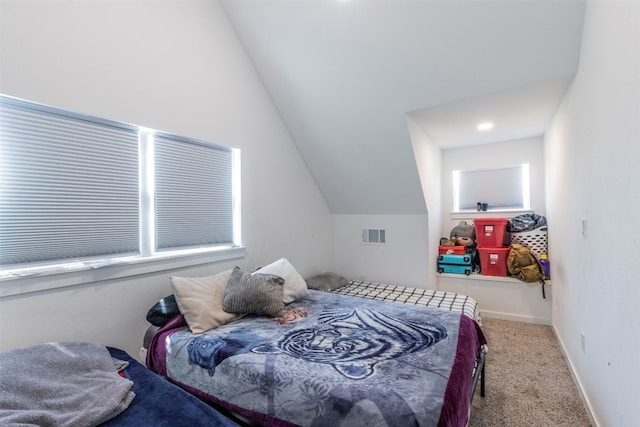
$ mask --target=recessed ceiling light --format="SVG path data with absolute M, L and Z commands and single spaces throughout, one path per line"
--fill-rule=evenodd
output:
M 480 131 L 487 131 L 493 128 L 494 126 L 495 125 L 491 122 L 483 122 L 479 124 L 478 123 L 477 129 Z

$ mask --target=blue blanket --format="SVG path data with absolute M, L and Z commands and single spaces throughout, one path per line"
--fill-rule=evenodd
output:
M 474 322 L 461 314 L 438 309 L 367 300 L 311 290 L 310 296 L 288 306 L 280 319 L 249 316 L 200 335 L 193 335 L 186 329 L 178 329 L 169 334 L 165 373 L 174 381 L 263 425 L 340 426 L 404 426 L 466 425 L 473 363 L 484 338 L 468 331 Z M 467 360 L 463 365 L 465 372 L 451 375 L 462 348 Z M 459 403 L 464 406 L 444 409 L 446 398 L 449 406 Z M 471 336 L 466 343 L 459 341 L 460 335 Z M 442 419 L 442 415 L 453 415 L 454 420 Z M 463 335 L 460 331 L 462 322 L 467 326 Z
M 166 427 L 238 427 L 239 425 L 197 398 L 149 370 L 122 350 L 114 348 L 108 348 L 110 355 L 118 359 L 128 362 L 128 366 L 124 371 L 124 376 L 133 382 L 133 391 L 136 395 L 127 410 L 105 423 L 100 427 L 136 427 L 143 426 Z

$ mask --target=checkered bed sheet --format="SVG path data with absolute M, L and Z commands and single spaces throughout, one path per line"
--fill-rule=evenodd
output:
M 381 300 L 398 302 L 406 304 L 411 304 L 442 308 L 447 310 L 460 312 L 475 320 L 481 326 L 481 316 L 477 302 L 472 298 L 465 295 L 456 293 L 406 287 L 396 285 L 358 281 L 351 280 L 348 285 L 331 291 L 335 293 L 377 300 Z

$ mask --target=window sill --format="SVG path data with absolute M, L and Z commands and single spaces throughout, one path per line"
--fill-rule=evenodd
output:
M 454 220 L 463 220 L 472 219 L 480 217 L 485 217 L 489 218 L 498 217 L 510 217 L 518 215 L 527 214 L 531 214 L 535 212 L 533 210 L 514 209 L 510 210 L 500 210 L 478 211 L 472 211 L 450 212 L 450 218 Z
M 521 281 L 513 277 L 505 276 L 497 276 L 485 275 L 473 273 L 468 276 L 463 274 L 443 273 L 438 273 L 437 277 L 457 279 L 471 280 L 482 281 L 503 282 L 512 283 L 531 284 L 526 282 Z M 547 279 L 545 282 L 545 286 L 551 285 L 551 280 Z M 534 284 L 540 284 L 536 282 L 532 284 Z
M 143 274 L 153 273 L 161 271 L 241 258 L 245 257 L 245 247 L 232 247 L 202 250 L 195 253 L 175 252 L 160 253 L 150 257 L 129 257 L 107 262 L 78 262 L 65 265 L 58 268 L 44 269 L 37 272 L 11 275 L 0 277 L 0 298 L 9 296 L 89 283 L 123 278 Z

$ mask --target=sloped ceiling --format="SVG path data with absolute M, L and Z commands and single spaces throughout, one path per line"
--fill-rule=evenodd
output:
M 301 0 L 222 0 L 224 8 L 333 213 L 338 214 L 420 214 L 426 210 L 406 121 L 407 114 L 415 121 L 434 144 L 446 148 L 542 135 L 577 70 L 585 5 L 583 1 L 547 0 L 515 1 Z M 475 127 L 480 120 L 492 120 L 496 126 L 489 133 L 479 133 Z

